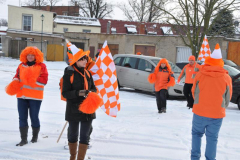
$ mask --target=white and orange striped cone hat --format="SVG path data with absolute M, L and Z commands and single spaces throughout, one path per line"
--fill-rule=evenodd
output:
M 217 43 L 214 50 L 210 56 L 208 57 L 206 57 L 205 62 L 205 64 L 213 66 L 219 66 L 223 67 L 224 65 L 224 61 L 222 59 L 222 55 L 220 47 L 218 43 Z
M 87 56 L 88 56 L 90 51 L 89 50 L 84 52 L 83 50 L 78 48 L 67 39 L 66 38 L 67 48 L 67 53 L 68 57 L 69 65 L 71 65 L 71 66 L 81 58 L 86 55 Z

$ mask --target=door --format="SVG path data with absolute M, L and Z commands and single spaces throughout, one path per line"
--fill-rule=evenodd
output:
M 95 56 L 95 47 L 94 46 L 90 46 L 90 55 L 88 55 L 92 58 L 96 57 Z
M 120 85 L 123 86 L 127 87 L 134 88 L 134 73 L 136 70 L 136 66 L 137 58 L 131 57 L 125 57 L 122 62 L 121 66 L 119 66 L 119 70 L 117 70 L 118 78 Z
M 137 89 L 151 92 L 154 91 L 153 88 L 153 84 L 151 84 L 148 82 L 148 78 L 149 74 L 153 71 L 154 67 L 150 62 L 144 59 L 139 59 L 138 66 L 137 64 L 137 69 L 134 75 L 133 74 L 134 80 L 134 88 Z
M 118 54 L 119 46 L 118 44 L 108 44 L 108 46 L 112 55 L 112 57 L 116 54 Z M 98 47 L 98 49 L 101 49 L 103 45 L 104 44 L 99 44 Z
M 189 55 L 190 57 L 192 55 L 192 51 L 191 48 L 187 47 L 177 47 L 177 58 L 176 62 L 186 62 L 187 61 L 188 62 Z
M 141 45 L 135 45 L 135 55 L 137 52 L 141 52 L 142 55 L 151 56 L 155 56 L 155 46 L 151 46 Z

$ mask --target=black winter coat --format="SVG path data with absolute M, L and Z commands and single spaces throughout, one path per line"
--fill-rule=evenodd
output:
M 73 83 L 70 82 L 71 73 L 70 75 L 69 73 L 69 69 L 70 68 L 66 67 L 64 73 L 63 80 L 63 84 L 62 93 L 63 97 L 67 99 L 67 103 L 65 115 L 65 120 L 68 121 L 88 121 L 96 118 L 96 117 L 95 113 L 91 114 L 85 114 L 78 110 L 79 106 L 83 101 L 85 98 L 85 97 L 77 95 L 79 94 L 79 90 L 84 90 L 84 79 L 82 75 L 81 75 L 76 71 L 73 72 L 74 76 Z M 87 76 L 88 86 L 88 90 L 93 91 L 91 92 L 96 92 L 96 87 L 95 87 L 91 73 L 89 72 L 90 77 L 85 73 L 86 78 Z M 76 68 L 82 73 L 83 73 L 83 68 Z

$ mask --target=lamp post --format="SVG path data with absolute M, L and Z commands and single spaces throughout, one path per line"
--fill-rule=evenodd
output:
M 44 15 L 42 13 L 41 18 L 42 22 L 42 26 L 41 39 L 41 53 L 42 51 L 42 39 L 43 29 L 43 25 Z

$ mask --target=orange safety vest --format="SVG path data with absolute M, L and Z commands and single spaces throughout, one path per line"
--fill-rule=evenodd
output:
M 33 65 L 34 66 L 29 66 L 22 64 L 19 67 L 19 74 L 20 82 L 24 83 L 23 84 L 20 91 L 17 93 L 16 97 L 18 98 L 31 99 L 38 100 L 42 100 L 43 98 L 44 85 L 39 85 L 37 82 L 37 78 L 39 77 L 41 69 L 41 66 L 37 64 Z M 30 83 L 31 81 L 31 85 Z

